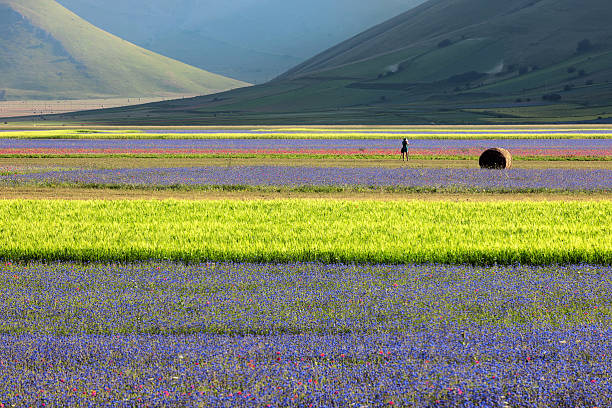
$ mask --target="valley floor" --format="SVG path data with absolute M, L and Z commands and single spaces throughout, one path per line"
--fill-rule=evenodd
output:
M 37 116 L 39 121 L 43 123 L 48 115 L 71 113 L 79 111 L 87 111 L 130 106 L 157 102 L 184 97 L 191 97 L 195 95 L 166 95 L 168 96 L 144 97 L 137 97 L 85 99 L 61 100 L 28 100 L 10 101 L 0 100 L 0 118 L 7 120 L 17 117 L 28 116 Z
M 612 405 L 612 343 L 612 128 L 596 127 L 476 128 L 425 128 L 295 129 L 287 128 L 177 129 L 58 128 L 42 130 L 32 127 L 0 131 L 0 291 L 0 376 L 0 406 L 61 406 L 310 407 L 366 405 L 372 407 L 572 406 L 601 407 Z M 475 152 L 489 145 L 509 148 L 516 156 L 511 170 L 480 170 Z M 409 161 L 401 163 L 398 150 L 404 134 L 411 139 Z

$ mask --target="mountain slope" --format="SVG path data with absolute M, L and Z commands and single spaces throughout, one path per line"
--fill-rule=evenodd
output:
M 431 0 L 418 7 L 352 38 L 316 56 L 267 84 L 206 97 L 155 104 L 149 106 L 80 116 L 78 120 L 121 124 L 128 119 L 135 124 L 148 114 L 158 123 L 174 123 L 178 116 L 183 123 L 270 123 L 438 123 L 604 121 L 612 117 L 612 12 L 612 3 L 606 0 Z
M 73 98 L 119 96 L 155 96 L 212 93 L 247 85 L 242 82 L 207 72 L 146 50 L 105 32 L 88 23 L 52 0 L 0 0 L 0 89 L 5 90 L 5 97 L 10 99 L 29 98 Z
M 578 42 L 586 38 L 595 44 L 609 45 L 612 40 L 612 31 L 609 26 L 612 9 L 609 1 L 603 0 L 519 0 L 506 1 L 476 0 L 432 0 L 346 41 L 324 52 L 289 71 L 284 77 L 293 78 L 391 54 L 398 53 L 396 64 L 408 64 L 422 52 L 430 52 L 445 40 L 451 45 L 468 41 L 491 45 L 496 51 L 499 61 L 507 65 L 520 64 L 530 66 L 548 65 L 562 60 L 574 53 Z M 461 55 L 450 55 L 449 61 L 438 61 L 452 64 Z M 481 66 L 481 71 L 495 66 Z M 399 51 L 403 51 L 408 58 L 404 59 Z
M 375 2 L 348 0 L 236 0 L 228 1 L 206 0 L 127 0 L 57 0 L 62 4 L 102 28 L 146 48 L 201 68 L 247 81 L 260 83 L 271 79 L 327 48 L 424 1 L 420 0 L 379 0 Z

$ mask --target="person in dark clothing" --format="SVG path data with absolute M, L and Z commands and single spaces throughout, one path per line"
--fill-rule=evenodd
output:
M 407 147 L 409 142 L 408 141 L 405 137 L 402 142 L 402 146 L 401 151 L 402 161 L 407 161 L 408 159 L 408 149 Z

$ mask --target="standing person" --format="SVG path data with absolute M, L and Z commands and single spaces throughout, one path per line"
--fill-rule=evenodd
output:
M 409 143 L 407 139 L 408 138 L 404 138 L 402 142 L 402 146 L 401 151 L 402 161 L 408 161 L 408 152 L 407 147 Z

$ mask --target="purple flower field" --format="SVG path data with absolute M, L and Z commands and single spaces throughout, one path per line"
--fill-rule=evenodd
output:
M 277 186 L 296 187 L 305 186 L 348 187 L 383 187 L 497 190 L 508 190 L 512 191 L 531 190 L 612 191 L 612 170 L 550 169 L 513 169 L 504 171 L 475 169 L 349 168 L 256 166 L 252 167 L 211 167 L 81 170 L 37 172 L 26 174 L 10 174 L 0 175 L 0 184 L 41 183 L 72 183 L 84 185 L 169 186 Z
M 0 407 L 391 407 L 570 407 L 595 408 L 612 407 L 612 267 L 599 265 L 498 266 L 437 265 L 357 265 L 310 263 L 266 264 L 213 262 L 194 264 L 154 261 L 139 263 L 14 262 L 0 259 Z M 612 169 L 513 169 L 509 170 L 260 166 L 102 169 L 68 169 L 32 166 L 0 167 L 0 185 L 178 188 L 295 189 L 309 191 L 339 191 L 343 189 L 401 191 L 513 192 L 542 191 L 612 192 Z M 397 155 L 403 136 L 418 132 L 399 130 L 396 140 L 382 139 L 0 139 L 0 153 L 6 157 L 46 157 L 132 155 L 224 155 L 246 154 L 327 155 Z M 608 160 L 612 153 L 612 139 L 503 139 L 509 135 L 530 130 L 483 130 L 500 138 L 493 140 L 422 139 L 409 141 L 410 155 L 474 156 L 490 146 L 506 147 L 516 156 L 542 156 Z M 271 134 L 275 131 L 178 130 L 142 130 L 146 133 L 230 133 Z M 612 134 L 612 130 L 550 130 L 536 131 L 542 134 Z M 107 212 L 110 231 L 116 234 L 118 223 L 130 224 Z M 57 242 L 56 224 L 52 224 L 48 242 Z M 448 134 L 480 132 L 448 130 Z M 90 229 L 82 229 L 90 242 Z
M 406 135 L 417 135 L 428 134 L 445 136 L 446 135 L 455 135 L 459 134 L 466 135 L 517 135 L 526 134 L 549 135 L 553 136 L 558 135 L 612 135 L 612 129 L 527 129 L 523 128 L 509 129 L 477 129 L 475 128 L 463 130 L 455 129 L 445 129 L 441 128 L 428 130 L 428 129 L 405 130 L 401 129 L 374 129 L 368 130 L 361 128 L 357 129 L 344 129 L 333 128 L 328 133 L 341 134 L 345 133 L 352 134 L 356 133 L 363 134 L 380 134 L 387 135 L 391 134 Z M 215 129 L 202 128 L 198 129 L 142 129 L 141 132 L 149 134 L 216 134 L 243 133 L 267 135 L 272 134 L 301 134 L 308 133 L 309 129 L 303 130 L 267 129 L 263 130 L 241 129 Z M 313 133 L 318 135 L 327 133 L 315 130 Z
M 117 264 L 32 263 L 20 265 L 0 264 L 0 324 L 0 403 L 7 406 L 156 406 L 334 407 L 339 406 L 481 407 L 532 406 L 603 407 L 612 405 L 612 300 L 612 267 L 584 265 L 539 267 L 516 266 L 504 267 L 287 264 L 283 265 L 213 263 L 194 265 L 167 263 Z
M 321 334 L 229 337 L 205 335 L 183 336 L 84 336 L 62 337 L 21 335 L 0 337 L 0 376 L 3 380 L 0 389 L 4 406 L 60 407 L 65 406 L 151 407 L 168 406 L 195 407 L 346 407 L 350 406 L 457 407 L 552 406 L 575 407 L 609 407 L 612 403 L 610 352 L 612 331 L 587 326 L 580 330 L 544 330 L 518 334 L 512 330 L 485 330 L 464 332 L 453 328 L 437 331 L 417 331 L 399 334 L 361 335 L 327 335 Z
M 587 128 L 532 128 L 518 127 L 513 129 L 507 128 L 454 128 L 450 129 L 444 128 L 426 129 L 428 128 L 410 129 L 393 128 L 381 129 L 374 128 L 368 129 L 361 127 L 355 129 L 337 128 L 330 128 L 326 131 L 317 128 L 311 129 L 307 127 L 299 130 L 295 129 L 271 128 L 263 129 L 241 128 L 198 128 L 193 126 L 188 129 L 182 128 L 142 129 L 131 129 L 130 132 L 158 135 L 175 134 L 195 134 L 212 135 L 235 134 L 270 135 L 301 134 L 313 134 L 318 136 L 329 134 L 353 134 L 392 135 L 420 135 L 427 134 L 443 136 L 462 135 L 549 135 L 553 137 L 557 135 L 571 135 L 577 137 L 584 135 L 612 135 L 612 129 L 606 128 L 591 129 Z M 12 133 L 23 132 L 23 129 L 2 129 L 2 133 Z M 30 128 L 27 132 L 48 132 L 47 129 Z M 97 129 L 94 131 L 85 133 L 112 133 L 108 130 Z
M 190 149 L 217 149 L 221 150 L 230 149 L 244 149 L 245 151 L 267 149 L 306 150 L 323 149 L 328 150 L 357 149 L 376 150 L 399 149 L 401 145 L 401 134 L 397 140 L 389 139 L 233 139 L 4 139 L 0 139 L 0 150 L 5 149 L 88 149 L 100 150 L 111 149 L 150 149 L 155 150 L 175 149 L 179 150 Z M 480 148 L 484 149 L 495 146 L 500 146 L 510 149 L 532 149 L 543 150 L 550 149 L 555 150 L 564 149 L 587 150 L 608 150 L 612 156 L 612 139 L 494 139 L 490 140 L 476 139 L 457 140 L 449 139 L 420 139 L 410 141 L 409 149 L 461 149 Z

